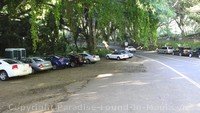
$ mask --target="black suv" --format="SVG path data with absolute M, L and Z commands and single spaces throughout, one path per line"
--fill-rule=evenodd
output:
M 68 58 L 70 61 L 70 67 L 74 67 L 83 65 L 85 60 L 84 59 L 83 57 L 77 54 L 69 54 L 71 55 L 67 55 L 66 58 Z
M 175 55 L 183 56 L 187 56 L 192 57 L 192 49 L 188 47 L 178 47 L 178 48 L 174 50 L 172 54 Z

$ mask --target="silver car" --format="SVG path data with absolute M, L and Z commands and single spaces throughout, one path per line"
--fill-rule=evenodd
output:
M 129 58 L 132 58 L 134 56 L 133 53 L 128 52 L 130 51 L 125 50 L 121 50 L 119 51 L 125 54 L 128 54 Z
M 39 57 L 28 57 L 30 58 L 25 58 L 21 60 L 22 62 L 30 64 L 31 68 L 32 66 L 33 72 L 43 71 L 44 70 L 49 70 L 53 68 L 53 67 L 50 61 L 47 61 Z
M 165 46 L 167 47 L 162 47 L 157 49 L 157 53 L 168 54 L 172 54 L 174 50 L 174 48 L 170 46 Z
M 90 64 L 91 63 L 95 63 L 99 61 L 100 61 L 100 57 L 97 55 L 93 55 L 86 53 L 80 53 L 79 55 L 83 56 L 86 61 L 86 63 Z

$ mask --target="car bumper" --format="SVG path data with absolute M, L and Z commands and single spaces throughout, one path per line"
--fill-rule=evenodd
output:
M 49 70 L 53 68 L 52 66 L 47 66 L 49 67 L 38 68 L 37 71 L 42 71 Z
M 94 58 L 89 60 L 92 62 L 96 62 L 100 61 L 100 58 Z
M 32 69 L 33 68 L 28 68 L 30 69 L 22 70 L 17 70 L 13 72 L 8 75 L 10 77 L 23 76 L 31 74 L 33 72 Z

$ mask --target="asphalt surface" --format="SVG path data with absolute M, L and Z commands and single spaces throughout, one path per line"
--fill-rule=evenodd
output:
M 102 75 L 100 75 L 91 81 L 90 81 L 88 85 L 80 91 L 70 96 L 69 100 L 62 102 L 58 103 L 55 107 L 54 111 L 50 111 L 49 113 L 114 113 L 200 113 L 200 59 L 168 55 L 157 54 L 152 52 L 138 52 L 137 55 L 145 59 L 141 62 L 146 66 L 147 70 L 146 72 L 136 73 L 126 72 L 128 73 L 109 73 Z

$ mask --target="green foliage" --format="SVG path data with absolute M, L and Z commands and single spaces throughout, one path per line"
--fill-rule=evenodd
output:
M 97 44 L 97 42 L 115 40 L 119 42 L 123 42 L 128 39 L 133 40 L 133 42 L 146 48 L 156 46 L 158 34 L 157 33 L 157 29 L 160 23 L 167 23 L 168 19 L 174 17 L 174 10 L 169 4 L 174 2 L 174 0 L 166 1 L 168 0 L 100 0 L 20 0 L 16 1 L 12 0 L 4 0 L 5 4 L 1 8 L 0 14 L 7 15 L 3 17 L 13 21 L 22 21 L 24 17 L 29 19 L 30 28 L 27 28 L 27 31 L 31 33 L 32 41 L 28 43 L 31 44 L 34 51 L 40 53 L 44 52 L 55 53 L 65 53 L 71 51 L 85 51 L 85 49 L 89 51 L 95 51 L 103 56 L 105 54 L 110 51 L 104 50 L 100 50 L 96 51 L 95 47 Z M 192 0 L 192 3 L 188 3 L 187 0 L 183 0 L 180 5 L 181 6 L 188 7 L 193 6 L 194 3 L 197 3 L 197 0 Z M 87 43 L 87 48 L 77 48 L 77 42 L 80 38 L 82 36 L 82 41 Z M 60 32 L 66 33 L 67 32 L 73 37 L 69 40 L 64 36 L 60 35 Z M 9 30 L 8 33 L 2 34 L 5 36 L 14 30 Z M 193 15 L 193 19 L 198 16 Z M 19 40 L 21 35 L 17 36 Z M 7 24 L 10 26 L 14 26 L 15 25 Z M 5 31 L 7 31 L 4 29 L 0 31 Z
M 105 57 L 107 53 L 108 54 L 112 52 L 113 51 L 103 48 L 98 48 L 100 49 L 96 49 L 94 54 L 99 55 L 101 57 Z
M 38 39 L 38 26 L 36 22 L 37 22 L 37 17 L 36 6 L 35 8 L 36 4 L 36 2 L 37 1 L 33 0 L 29 3 L 32 5 L 31 12 L 30 25 L 31 23 L 31 31 L 30 29 L 31 33 L 32 37 L 31 35 L 33 42 L 33 51 L 36 52 Z

